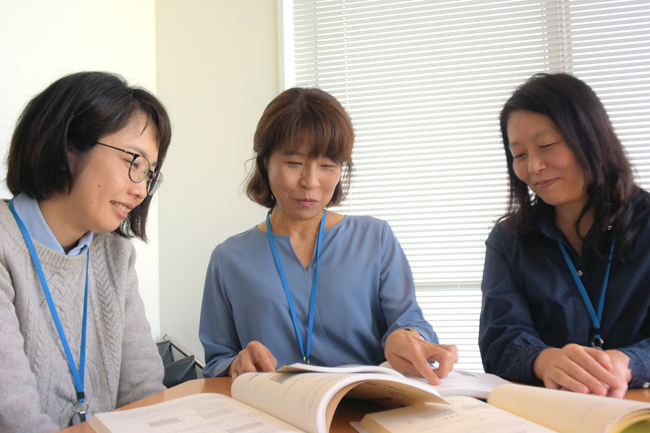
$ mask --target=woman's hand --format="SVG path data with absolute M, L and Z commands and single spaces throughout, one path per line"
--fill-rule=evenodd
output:
M 228 374 L 234 381 L 240 374 L 252 372 L 274 372 L 277 365 L 277 360 L 264 345 L 257 341 L 253 341 L 248 344 L 246 348 L 239 352 L 238 356 L 234 359 L 229 368 Z
M 385 356 L 393 368 L 399 371 L 423 377 L 433 385 L 440 385 L 439 377 L 445 377 L 453 368 L 458 359 L 458 352 L 455 345 L 439 345 L 424 341 L 418 332 L 405 329 L 398 329 L 391 333 L 386 340 Z M 436 361 L 440 364 L 437 369 L 433 370 L 429 362 Z
M 543 350 L 534 361 L 533 367 L 535 375 L 542 380 L 547 388 L 567 390 L 582 393 L 591 393 L 602 396 L 606 395 L 618 398 L 622 398 L 627 390 L 631 375 L 629 367 L 629 357 L 622 352 L 615 350 L 602 351 L 594 348 L 580 346 L 576 344 L 569 344 L 560 349 L 553 348 Z
M 605 353 L 609 355 L 611 363 L 613 367 L 611 373 L 619 379 L 623 386 L 614 393 L 610 387 L 609 397 L 610 396 L 618 398 L 623 398 L 628 388 L 628 385 L 632 379 L 631 369 L 629 367 L 629 363 L 630 359 L 628 355 L 618 350 L 606 350 Z

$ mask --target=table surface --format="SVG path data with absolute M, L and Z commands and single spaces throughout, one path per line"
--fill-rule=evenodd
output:
M 230 396 L 231 379 L 222 377 L 218 378 L 200 379 L 189 381 L 175 387 L 128 405 L 118 410 L 128 409 L 142 407 L 158 403 L 189 395 L 201 393 L 217 393 Z M 358 421 L 362 418 L 364 402 L 351 403 L 351 404 L 343 405 L 336 411 L 330 431 L 332 433 L 357 433 L 350 425 L 350 421 Z M 629 390 L 625 396 L 626 399 L 650 402 L 650 390 L 647 389 Z M 61 433 L 95 433 L 95 430 L 86 422 L 61 431 Z

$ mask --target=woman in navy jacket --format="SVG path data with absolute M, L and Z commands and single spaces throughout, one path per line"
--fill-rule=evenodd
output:
M 601 102 L 590 87 L 575 77 L 565 74 L 538 74 L 517 90 L 504 106 L 500 119 L 510 181 L 509 211 L 495 227 L 488 238 L 482 287 L 483 297 L 479 341 L 485 370 L 513 381 L 544 385 L 550 388 L 622 397 L 628 388 L 648 387 L 650 375 L 650 196 L 634 183 L 631 166 Z

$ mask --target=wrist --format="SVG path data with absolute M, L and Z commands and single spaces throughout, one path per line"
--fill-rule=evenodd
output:
M 555 348 L 548 348 L 540 351 L 536 357 L 533 362 L 533 373 L 539 380 L 544 381 L 545 371 L 548 364 L 551 359 L 561 349 Z
M 228 377 L 232 377 L 232 371 L 234 364 L 238 357 L 237 355 L 232 361 L 227 370 L 227 375 Z
M 604 351 L 610 356 L 610 360 L 615 370 L 619 369 L 623 371 L 625 375 L 625 379 L 628 384 L 632 381 L 632 372 L 630 366 L 630 357 L 625 352 L 615 349 Z
M 405 327 L 403 328 L 398 328 L 398 330 L 404 330 L 414 334 L 410 334 L 413 335 L 417 334 L 417 335 L 421 340 L 425 340 L 425 339 L 419 332 L 416 328 L 410 327 Z

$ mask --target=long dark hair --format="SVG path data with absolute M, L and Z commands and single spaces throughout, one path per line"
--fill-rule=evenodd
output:
M 510 114 L 521 109 L 545 115 L 553 121 L 583 170 L 587 187 L 588 200 L 581 213 L 575 227 L 577 236 L 583 240 L 582 250 L 583 254 L 589 251 L 595 253 L 597 257 L 603 257 L 601 232 L 612 226 L 605 236 L 606 244 L 617 236 L 617 251 L 624 257 L 629 254 L 638 229 L 633 223 L 633 200 L 641 190 L 634 182 L 631 166 L 603 105 L 593 90 L 584 82 L 569 74 L 559 73 L 555 74 L 536 74 L 516 90 L 504 106 L 500 115 L 500 124 L 508 168 L 510 192 L 507 212 L 504 217 L 512 221 L 525 251 L 533 252 L 535 229 L 540 216 L 549 205 L 539 197 L 532 197 L 526 184 L 515 175 L 507 131 L 507 125 Z M 594 209 L 594 223 L 583 239 L 579 231 L 580 222 L 590 209 Z
M 266 165 L 273 151 L 298 148 L 304 141 L 311 144 L 309 157 L 325 156 L 343 165 L 342 176 L 327 207 L 340 204 L 345 198 L 350 184 L 350 179 L 353 168 L 352 151 L 355 136 L 351 119 L 338 100 L 328 93 L 318 88 L 296 88 L 286 89 L 269 103 L 258 123 L 254 138 L 255 163 L 247 180 L 246 192 L 249 198 L 259 204 L 270 209 L 274 207 L 276 200 L 271 191 Z
M 72 166 L 68 154 L 82 155 L 90 151 L 101 137 L 117 132 L 124 128 L 136 113 L 142 112 L 147 116 L 149 126 L 156 129 L 158 149 L 157 171 L 161 167 L 171 140 L 171 124 L 165 108 L 157 98 L 145 89 L 129 86 L 121 76 L 104 72 L 80 72 L 60 78 L 29 102 L 20 116 L 12 138 L 8 156 L 7 186 L 13 195 L 24 193 L 37 200 L 46 200 L 57 194 L 71 191 L 73 186 Z M 147 196 L 128 216 L 114 232 L 123 237 L 137 237 L 146 241 L 146 221 L 152 197 Z

